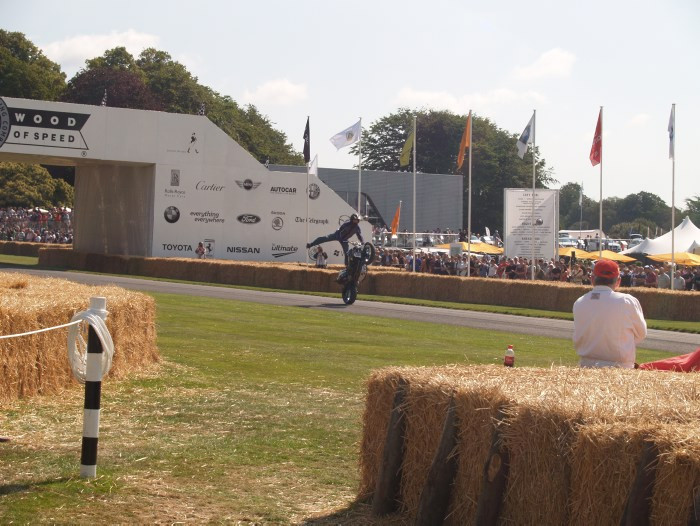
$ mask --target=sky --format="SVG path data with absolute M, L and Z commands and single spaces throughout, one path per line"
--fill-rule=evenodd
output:
M 71 78 L 89 60 L 116 46 L 124 46 L 135 56 L 149 46 L 168 52 L 205 85 L 243 104 L 254 104 L 301 152 L 306 118 L 310 118 L 311 156 L 317 155 L 320 168 L 352 168 L 359 160 L 345 148 L 337 151 L 328 138 L 362 119 L 363 128 L 403 107 L 445 110 L 466 115 L 470 109 L 510 133 L 521 133 L 536 109 L 536 145 L 561 186 L 571 181 L 583 185 L 586 196 L 597 201 L 600 195 L 601 167 L 590 165 L 589 156 L 599 111 L 603 107 L 602 196 L 606 198 L 645 191 L 654 193 L 670 205 L 675 187 L 675 206 L 684 208 L 685 199 L 700 195 L 700 53 L 700 3 L 696 0 L 618 0 L 570 2 L 540 0 L 483 2 L 468 0 L 355 0 L 349 3 L 330 0 L 283 0 L 117 1 L 108 3 L 89 1 L 0 0 L 3 10 L 1 29 L 22 32 Z M 675 174 L 669 155 L 668 117 L 675 102 Z

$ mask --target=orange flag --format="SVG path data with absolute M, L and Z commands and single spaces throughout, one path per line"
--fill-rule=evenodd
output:
M 398 230 L 400 220 L 401 202 L 400 202 L 392 222 L 391 227 L 392 236 L 396 235 L 396 234 Z
M 464 159 L 465 154 L 465 150 L 470 147 L 471 123 L 471 111 L 467 119 L 465 130 L 462 137 L 460 144 L 460 148 L 458 154 L 458 171 L 462 167 Z

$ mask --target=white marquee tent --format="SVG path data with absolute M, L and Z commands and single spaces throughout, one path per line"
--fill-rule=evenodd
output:
M 675 253 L 686 252 L 700 253 L 700 228 L 694 225 L 687 216 L 674 230 L 674 249 Z M 669 232 L 655 239 L 646 239 L 641 243 L 621 253 L 628 255 L 637 254 L 647 254 L 651 255 L 660 254 L 667 254 L 672 252 L 672 232 Z

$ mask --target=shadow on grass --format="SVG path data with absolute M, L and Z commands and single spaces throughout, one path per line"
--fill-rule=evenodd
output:
M 354 526 L 368 525 L 385 526 L 403 525 L 407 522 L 406 517 L 400 514 L 394 514 L 383 517 L 377 517 L 372 514 L 372 508 L 370 500 L 364 501 L 356 501 L 347 507 L 336 511 L 331 514 L 304 519 L 300 524 L 306 526 L 329 526 L 333 525 Z
M 60 478 L 54 479 L 48 479 L 40 482 L 36 482 L 21 484 L 8 484 L 0 485 L 0 495 L 8 495 L 18 493 L 26 492 L 36 487 L 46 486 L 58 483 L 66 482 L 71 479 L 64 477 Z

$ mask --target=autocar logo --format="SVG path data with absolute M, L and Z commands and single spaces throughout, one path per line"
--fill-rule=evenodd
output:
M 180 212 L 178 208 L 174 206 L 168 206 L 164 212 L 164 216 L 165 220 L 169 223 L 175 223 L 179 220 L 180 216 Z
M 311 183 L 308 188 L 308 194 L 310 199 L 314 200 L 318 198 L 320 194 L 320 188 L 317 184 L 313 183 Z
M 253 190 L 259 187 L 261 183 L 262 182 L 254 182 L 250 179 L 246 179 L 242 181 L 236 180 L 236 184 L 241 188 L 245 189 L 246 190 Z
M 260 222 L 261 220 L 259 216 L 252 214 L 242 214 L 237 217 L 238 221 L 244 224 L 255 224 Z
M 272 228 L 277 231 L 282 229 L 283 228 L 284 222 L 282 218 L 278 216 L 277 216 L 272 219 Z

